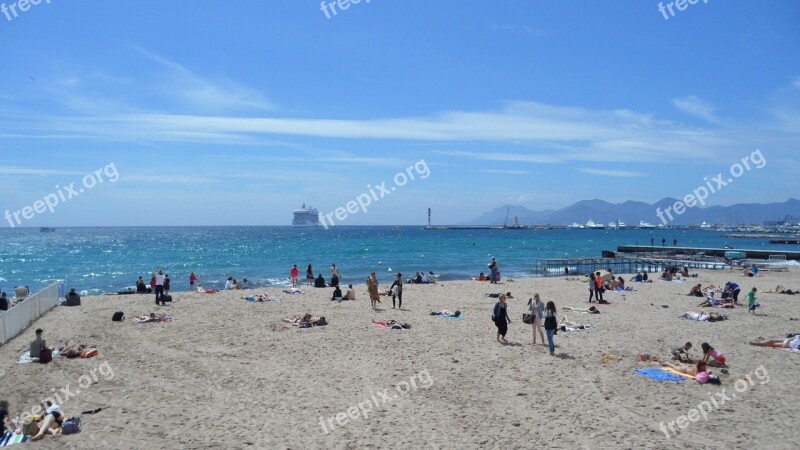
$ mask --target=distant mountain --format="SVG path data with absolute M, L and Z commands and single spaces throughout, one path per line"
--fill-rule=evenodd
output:
M 515 216 L 519 218 L 520 223 L 526 225 L 568 225 L 574 222 L 583 225 L 590 219 L 605 225 L 613 221 L 620 220 L 629 226 L 636 226 L 642 220 L 655 225 L 663 223 L 656 213 L 658 207 L 664 212 L 663 219 L 667 225 L 698 225 L 705 221 L 710 224 L 725 225 L 761 224 L 766 221 L 783 219 L 787 215 L 800 217 L 800 200 L 790 199 L 784 202 L 764 204 L 755 203 L 726 206 L 711 206 L 702 208 L 698 206 L 688 208 L 680 215 L 670 211 L 672 221 L 666 212 L 677 200 L 673 198 L 665 198 L 652 204 L 634 201 L 614 204 L 598 199 L 581 201 L 559 210 L 551 210 L 533 211 L 524 207 L 515 205 L 504 205 L 486 213 L 463 225 L 494 225 L 513 224 Z

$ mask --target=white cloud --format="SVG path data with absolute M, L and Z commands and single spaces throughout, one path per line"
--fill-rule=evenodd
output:
M 588 168 L 578 168 L 577 170 L 581 172 L 594 175 L 614 177 L 641 177 L 646 175 L 644 173 L 629 171 L 608 169 Z
M 680 98 L 676 98 L 672 100 L 673 105 L 682 112 L 698 117 L 715 124 L 721 121 L 715 116 L 715 108 L 709 103 L 701 99 L 694 95 Z

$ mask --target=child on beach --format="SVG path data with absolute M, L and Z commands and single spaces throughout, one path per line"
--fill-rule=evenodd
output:
M 726 366 L 726 359 L 723 354 L 705 342 L 701 344 L 701 348 L 703 352 L 702 362 L 712 366 Z
M 755 315 L 755 309 L 761 305 L 756 301 L 756 296 L 757 288 L 753 287 L 751 291 L 748 294 L 748 306 L 749 314 L 751 314 Z
M 692 342 L 686 342 L 684 346 L 673 349 L 671 353 L 672 353 L 673 357 L 680 362 L 685 362 L 690 363 L 692 362 L 687 352 L 692 348 Z M 685 360 L 684 358 L 685 355 Z

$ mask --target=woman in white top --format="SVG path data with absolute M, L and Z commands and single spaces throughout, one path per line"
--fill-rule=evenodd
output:
M 540 300 L 540 296 L 537 292 L 534 296 L 533 301 L 529 302 L 529 310 L 533 317 L 532 325 L 533 341 L 532 345 L 537 344 L 537 329 L 543 345 L 545 344 L 545 339 L 542 327 L 542 323 L 545 311 L 545 304 Z
M 800 335 L 797 335 L 790 338 L 782 339 L 777 339 L 762 341 L 754 341 L 750 342 L 751 345 L 772 347 L 777 348 L 786 348 L 794 350 L 800 350 Z

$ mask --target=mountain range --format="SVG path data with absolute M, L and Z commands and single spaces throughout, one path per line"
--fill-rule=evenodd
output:
M 655 225 L 698 225 L 704 222 L 714 225 L 760 225 L 767 221 L 781 221 L 788 215 L 800 218 L 800 200 L 791 198 L 784 202 L 763 204 L 758 203 L 736 204 L 729 206 L 712 206 L 687 208 L 679 215 L 672 212 L 672 221 L 667 214 L 663 214 L 663 220 L 657 216 L 657 207 L 662 211 L 673 206 L 678 199 L 665 198 L 652 204 L 634 201 L 628 201 L 616 204 L 597 199 L 591 200 L 583 200 L 562 209 L 534 211 L 518 205 L 506 205 L 499 207 L 462 225 L 496 225 L 513 224 L 516 215 L 522 225 L 568 225 L 574 223 L 583 225 L 590 219 L 606 225 L 610 222 L 621 220 L 628 226 L 637 226 L 642 220 Z

